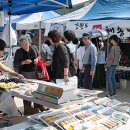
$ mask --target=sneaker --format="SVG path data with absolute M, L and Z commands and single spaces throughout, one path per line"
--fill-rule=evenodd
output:
M 111 98 L 114 96 L 109 94 L 107 95 L 106 96 L 106 97 Z
M 115 97 L 117 97 L 117 94 L 115 93 L 112 95 Z

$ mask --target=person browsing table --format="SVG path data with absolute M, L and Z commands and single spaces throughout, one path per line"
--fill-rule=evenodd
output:
M 9 72 L 8 73 L 21 79 L 25 78 L 24 77 L 24 76 L 16 72 L 2 63 L 1 61 L 0 63 L 0 70 L 5 72 Z M 6 45 L 5 40 L 4 42 L 1 38 L 0 41 L 0 56 L 1 58 L 5 49 Z

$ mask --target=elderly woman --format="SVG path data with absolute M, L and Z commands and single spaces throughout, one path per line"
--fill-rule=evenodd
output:
M 18 70 L 18 72 L 22 74 L 22 76 L 23 74 L 25 78 L 30 79 L 35 79 L 37 78 L 36 73 L 37 67 L 36 65 L 38 61 L 37 56 L 35 53 L 35 51 L 30 45 L 30 41 L 28 37 L 29 36 L 23 35 L 19 38 L 19 42 L 21 46 L 21 48 L 16 51 L 14 59 L 14 68 Z M 24 100 L 23 99 L 24 107 L 24 113 L 25 115 L 32 114 L 38 112 L 38 109 L 35 109 L 31 107 L 31 102 Z
M 32 79 L 36 79 L 36 68 L 37 70 L 36 66 L 37 56 L 35 54 L 34 50 L 31 48 L 29 43 L 30 43 L 29 39 L 25 36 L 27 35 L 23 35 L 19 38 L 19 42 L 21 46 L 21 48 L 16 51 L 14 59 L 14 67 L 17 68 L 20 73 L 24 75 L 25 78 Z

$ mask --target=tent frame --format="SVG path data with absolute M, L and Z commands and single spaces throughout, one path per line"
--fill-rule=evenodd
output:
M 10 54 L 12 57 L 12 49 L 11 34 L 11 30 L 10 32 L 11 28 L 10 30 L 12 22 L 11 21 L 11 16 L 12 12 L 15 13 L 13 12 L 17 12 L 24 9 L 33 6 L 31 5 L 35 6 L 33 5 L 38 6 L 45 6 L 56 7 L 60 7 L 58 5 L 65 7 L 69 7 L 68 4 L 68 0 L 66 0 L 66 4 L 64 4 L 55 0 L 44 0 L 38 3 L 24 2 L 15 2 L 13 3 L 21 4 L 25 4 L 29 5 L 25 7 L 24 5 L 24 8 L 20 8 L 20 9 L 15 11 L 11 11 L 12 1 L 13 0 L 7 0 L 9 1 L 1 2 L 1 5 L 4 5 L 8 3 L 9 7 L 9 13 L 8 11 L 9 17 L 9 34 L 10 48 Z M 39 36 L 39 52 L 41 48 L 41 24 L 40 22 Z M 57 5 L 44 4 L 40 4 L 41 2 L 44 3 L 48 1 L 50 1 L 56 4 L 59 4 Z

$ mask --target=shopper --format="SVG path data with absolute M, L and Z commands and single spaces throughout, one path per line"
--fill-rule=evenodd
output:
M 73 44 L 73 40 L 74 42 L 76 38 L 75 35 L 75 33 L 71 30 L 66 30 L 64 33 L 64 38 L 65 44 L 68 50 L 70 57 L 70 65 L 69 69 L 71 76 L 73 76 L 77 75 L 77 66 L 76 51 L 76 46 L 77 45 Z
M 108 87 L 109 95 L 106 95 L 109 97 L 114 96 L 112 95 L 116 95 L 117 91 L 116 90 L 116 85 L 115 74 L 116 68 L 119 64 L 120 59 L 121 55 L 121 51 L 119 45 L 120 40 L 117 35 L 112 35 L 109 40 L 110 40 L 110 46 L 107 56 L 106 68 L 107 68 L 106 74 L 107 84 L 108 82 Z
M 75 39 L 75 33 L 71 30 L 66 30 L 64 33 L 64 40 L 66 44 L 66 46 L 70 49 L 70 53 L 73 53 L 75 56 L 76 52 L 76 46 L 77 45 L 73 44 L 73 42 Z
M 97 58 L 97 50 L 95 46 L 91 41 L 91 37 L 90 34 L 86 33 L 84 33 L 82 37 L 83 42 L 85 45 L 85 52 L 83 58 L 83 66 L 82 71 L 84 71 L 84 79 L 83 84 L 85 89 L 92 89 L 93 78 L 95 73 Z
M 68 81 L 69 79 L 69 56 L 68 51 L 64 44 L 61 40 L 61 38 L 60 34 L 57 30 L 53 30 L 48 33 L 49 40 L 51 43 L 52 44 L 56 45 L 55 46 L 55 48 L 52 59 L 52 66 L 53 78 L 54 80 L 59 79 L 64 79 L 64 81 Z M 47 61 L 46 63 L 48 66 L 51 65 L 51 61 Z
M 17 77 L 21 79 L 25 78 L 24 77 L 23 75 L 19 74 L 8 67 L 4 65 L 4 64 L 0 62 L 0 69 L 1 71 L 8 72 L 8 73 Z M 0 57 L 2 57 L 4 51 L 6 46 L 6 44 L 1 38 L 0 41 Z
M 30 45 L 30 42 L 29 35 L 21 35 L 19 39 L 19 42 L 21 46 L 22 47 L 18 49 L 15 54 L 14 59 L 14 67 L 19 73 L 23 74 L 25 78 L 30 79 L 35 79 L 37 78 L 36 73 L 37 67 L 36 65 L 38 61 L 37 56 L 34 50 Z M 24 108 L 24 115 L 28 115 L 33 114 L 38 112 L 38 109 L 36 108 L 31 107 L 31 102 L 26 100 L 23 100 Z
M 84 71 L 82 71 L 83 65 L 83 58 L 85 51 L 85 46 L 83 42 L 84 41 L 80 41 L 80 43 L 76 53 L 77 57 L 78 66 L 79 72 L 79 88 L 83 88 L 83 83 Z

